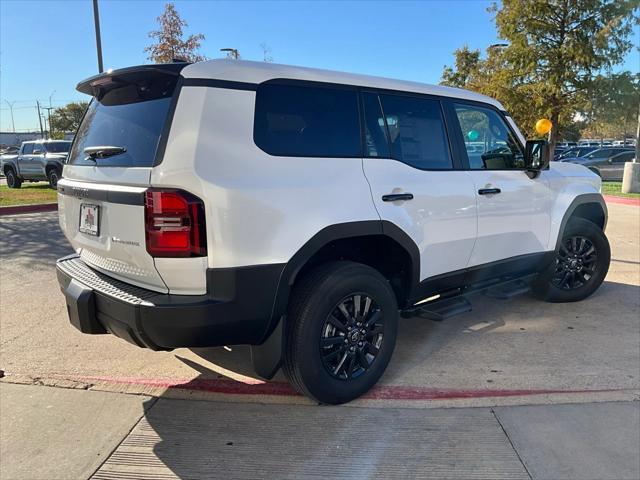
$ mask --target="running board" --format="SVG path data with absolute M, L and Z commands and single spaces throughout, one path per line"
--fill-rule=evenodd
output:
M 406 318 L 417 317 L 434 321 L 442 321 L 459 314 L 465 313 L 471 311 L 472 307 L 469 301 L 465 298 L 461 296 L 432 301 L 421 306 L 416 306 L 401 312 L 401 317 Z
M 498 299 L 506 300 L 529 292 L 531 288 L 530 284 L 518 279 L 491 287 L 485 290 L 484 294 L 488 297 Z

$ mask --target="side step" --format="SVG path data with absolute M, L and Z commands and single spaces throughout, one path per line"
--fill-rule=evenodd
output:
M 407 310 L 404 310 L 401 314 L 403 318 L 410 318 L 415 316 L 434 321 L 442 321 L 459 314 L 465 313 L 472 310 L 472 306 L 468 300 L 462 296 L 452 297 L 427 303 L 422 306 L 417 306 Z
M 518 279 L 487 288 L 484 293 L 487 297 L 505 300 L 527 293 L 531 288 L 530 284 Z

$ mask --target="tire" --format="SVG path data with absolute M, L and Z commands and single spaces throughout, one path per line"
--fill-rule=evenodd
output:
M 22 181 L 18 178 L 16 173 L 14 169 L 12 168 L 8 168 L 5 173 L 6 177 L 7 185 L 10 188 L 20 188 L 22 184 Z
M 394 350 L 397 335 L 398 309 L 396 297 L 387 280 L 377 271 L 363 264 L 342 261 L 327 263 L 310 272 L 295 285 L 289 305 L 286 328 L 283 369 L 287 378 L 299 392 L 321 403 L 330 404 L 341 404 L 357 398 L 367 392 L 378 380 L 385 370 Z M 353 315 L 356 308 L 360 315 Z
M 609 243 L 602 229 L 590 221 L 580 218 L 576 218 L 569 221 L 564 231 L 559 249 L 556 253 L 556 260 L 545 273 L 541 274 L 534 286 L 533 292 L 538 298 L 550 302 L 573 302 L 582 300 L 590 296 L 602 283 L 608 271 L 610 262 L 610 248 Z
M 57 189 L 57 184 L 60 177 L 61 176 L 59 170 L 56 168 L 50 168 L 47 172 L 47 176 L 49 183 L 50 188 L 55 189 Z

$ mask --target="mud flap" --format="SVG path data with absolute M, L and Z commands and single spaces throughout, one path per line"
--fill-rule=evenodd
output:
M 251 355 L 252 363 L 255 373 L 262 378 L 269 380 L 273 377 L 281 366 L 282 358 L 282 350 L 284 343 L 284 316 L 282 316 L 274 330 L 264 343 L 260 345 L 251 345 Z

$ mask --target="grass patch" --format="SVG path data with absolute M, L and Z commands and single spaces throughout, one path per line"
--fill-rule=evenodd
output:
M 612 181 L 608 182 L 602 182 L 602 195 L 609 195 L 628 198 L 640 198 L 640 193 L 622 193 L 621 190 L 622 182 L 617 182 Z
M 49 187 L 48 183 L 24 183 L 20 189 L 11 189 L 5 185 L 0 185 L 0 207 L 7 206 L 32 204 L 53 203 L 57 202 L 57 192 Z

